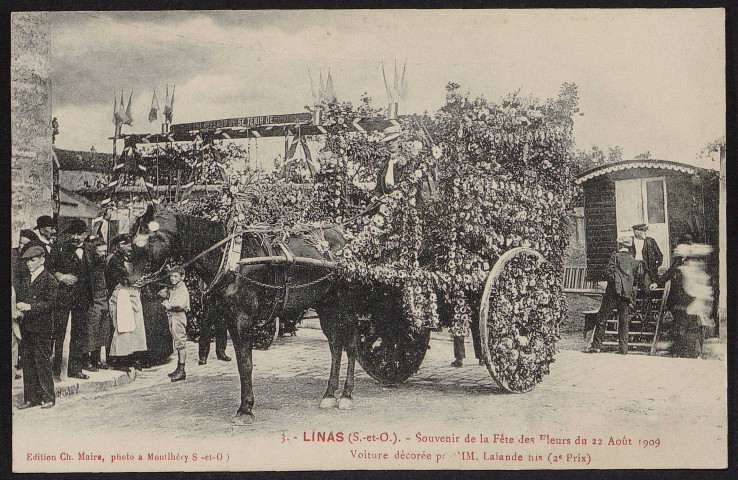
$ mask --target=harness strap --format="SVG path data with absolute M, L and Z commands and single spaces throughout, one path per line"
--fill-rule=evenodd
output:
M 219 267 L 215 276 L 203 293 L 203 295 L 207 295 L 212 289 L 221 279 L 228 266 L 228 260 L 230 256 L 237 234 L 229 235 L 230 241 L 225 249 L 224 249 Z
M 267 241 L 265 234 L 258 234 L 261 243 L 264 249 L 269 256 L 273 256 L 274 253 L 271 242 Z M 278 298 L 275 292 L 275 296 L 272 304 L 272 308 L 269 316 L 264 325 L 269 324 L 274 320 L 277 314 L 277 308 L 279 304 Z M 272 277 L 274 285 L 277 285 L 277 270 L 272 268 L 273 277 Z
M 282 312 L 286 309 L 288 303 L 290 290 L 290 286 L 292 274 L 295 263 L 295 257 L 289 249 L 281 240 L 278 244 L 284 255 L 286 259 L 287 263 L 284 270 L 284 292 L 282 302 Z

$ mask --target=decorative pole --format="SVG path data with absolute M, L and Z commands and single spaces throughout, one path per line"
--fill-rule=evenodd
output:
M 720 163 L 719 184 L 719 288 L 718 305 L 719 335 L 721 343 L 727 343 L 727 254 L 727 222 L 726 207 L 727 202 L 726 193 L 726 154 L 722 145 L 718 144 L 717 149 Z

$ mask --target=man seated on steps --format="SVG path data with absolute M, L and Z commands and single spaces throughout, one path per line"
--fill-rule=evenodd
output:
M 631 309 L 635 302 L 635 293 L 634 284 L 638 281 L 636 277 L 638 273 L 638 263 L 633 256 L 631 249 L 633 242 L 632 237 L 618 237 L 618 251 L 611 255 L 606 271 L 607 279 L 607 285 L 597 317 L 593 341 L 591 345 L 584 351 L 588 353 L 600 353 L 605 333 L 607 320 L 612 313 L 613 309 L 617 307 L 619 327 L 618 331 L 619 337 L 619 353 L 625 355 L 628 350 L 629 325 Z

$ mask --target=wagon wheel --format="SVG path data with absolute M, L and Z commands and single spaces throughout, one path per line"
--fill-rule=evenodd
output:
M 518 247 L 508 251 L 497 260 L 487 279 L 480 303 L 480 336 L 483 359 L 492 377 L 504 390 L 514 393 L 528 392 L 548 373 L 558 337 L 558 327 L 563 305 L 560 287 L 555 270 L 538 251 L 524 247 Z
M 430 331 L 426 329 L 416 330 L 411 328 L 403 318 L 396 315 L 389 317 L 387 312 L 398 311 L 402 306 L 392 305 L 396 308 L 388 310 L 374 309 L 372 313 L 360 315 L 357 330 L 358 342 L 358 353 L 357 358 L 361 366 L 372 378 L 385 385 L 395 385 L 405 381 L 418 371 L 425 355 L 430 337 Z

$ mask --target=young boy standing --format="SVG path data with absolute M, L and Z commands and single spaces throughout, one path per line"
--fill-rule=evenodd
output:
M 169 327 L 173 342 L 174 348 L 177 352 L 178 356 L 178 364 L 176 370 L 169 374 L 172 382 L 180 381 L 186 379 L 185 367 L 186 357 L 186 325 L 187 323 L 186 312 L 190 310 L 190 301 L 189 292 L 184 281 L 185 273 L 183 267 L 172 267 L 169 272 L 169 276 L 171 287 L 160 290 L 159 295 L 165 299 L 162 303 L 166 310 L 169 322 Z

